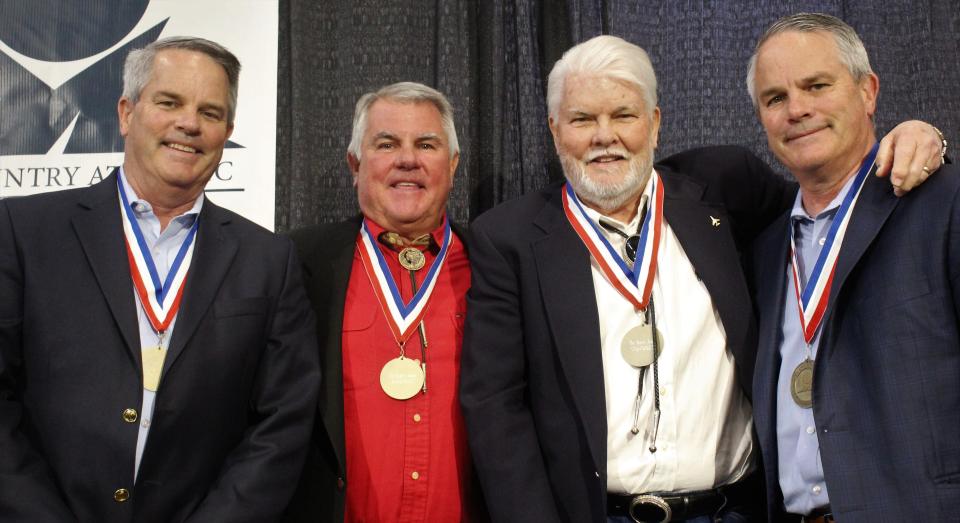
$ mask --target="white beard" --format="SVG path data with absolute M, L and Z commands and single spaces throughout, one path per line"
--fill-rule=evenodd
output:
M 615 154 L 620 154 L 628 160 L 627 172 L 623 178 L 615 182 L 600 181 L 591 177 L 586 168 L 587 163 L 564 152 L 558 151 L 565 177 L 572 186 L 579 198 L 596 206 L 603 212 L 612 212 L 621 208 L 625 203 L 639 196 L 646 184 L 648 177 L 652 171 L 652 150 L 645 154 L 630 156 L 626 151 L 618 150 Z M 585 156 L 588 158 L 594 158 L 612 150 L 608 149 L 604 151 L 592 151 Z

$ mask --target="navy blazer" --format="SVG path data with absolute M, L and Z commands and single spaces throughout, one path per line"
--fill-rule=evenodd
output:
M 493 520 L 515 522 L 543 521 L 600 522 L 606 521 L 606 454 L 607 426 L 597 304 L 594 291 L 589 252 L 569 224 L 561 205 L 561 188 L 559 184 L 499 206 L 479 217 L 471 227 L 472 288 L 469 292 L 462 365 L 461 397 L 472 453 Z M 729 351 L 735 356 L 738 379 L 749 398 L 757 335 L 748 290 L 741 266 L 740 248 L 785 208 L 796 190 L 743 148 L 715 147 L 681 153 L 656 165 L 665 189 L 664 215 L 709 292 L 723 322 Z M 719 226 L 713 227 L 711 217 L 720 218 Z
M 825 478 L 833 514 L 841 522 L 913 521 L 956 521 L 960 516 L 960 277 L 960 168 L 945 164 L 940 173 L 901 199 L 895 197 L 887 180 L 870 175 L 856 204 L 840 254 L 823 323 L 814 379 L 814 411 Z M 764 460 L 770 518 L 784 508 L 779 482 L 776 430 L 776 391 L 780 361 L 779 354 L 784 306 L 796 307 L 793 296 L 785 296 L 789 249 L 789 212 L 758 237 L 752 256 L 752 278 L 759 321 L 759 343 L 754 393 L 754 418 Z
M 264 522 L 276 519 L 287 502 L 305 452 L 315 406 L 318 376 L 313 322 L 292 243 L 206 200 L 203 205 L 193 258 L 157 395 L 152 424 L 135 483 L 134 465 L 138 426 L 123 419 L 125 408 L 140 410 L 142 397 L 141 349 L 135 300 L 122 229 L 116 174 L 91 187 L 0 201 L 0 467 L 0 520 L 7 522 L 129 522 L 232 521 Z M 113 493 L 123 487 L 131 493 L 127 502 L 115 502 Z

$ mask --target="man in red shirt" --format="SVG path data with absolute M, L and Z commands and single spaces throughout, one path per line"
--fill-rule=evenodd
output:
M 319 410 L 309 457 L 285 521 L 425 522 L 478 520 L 477 512 L 469 507 L 483 505 L 471 499 L 469 455 L 457 395 L 465 297 L 471 274 L 461 234 L 446 218 L 445 209 L 459 155 L 451 105 L 442 94 L 422 84 L 401 82 L 364 95 L 357 103 L 347 159 L 357 191 L 362 215 L 346 221 L 299 230 L 292 234 L 301 256 L 308 293 L 318 317 L 318 334 L 323 372 Z

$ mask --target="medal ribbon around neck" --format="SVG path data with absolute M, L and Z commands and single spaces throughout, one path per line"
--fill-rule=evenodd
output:
M 598 264 L 607 279 L 620 294 L 638 309 L 645 310 L 649 302 L 657 266 L 657 256 L 660 242 L 664 193 L 659 175 L 654 171 L 651 178 L 652 190 L 655 197 L 650 199 L 650 207 L 641 229 L 636 260 L 632 268 L 628 264 L 608 241 L 597 226 L 586 213 L 581 202 L 570 184 L 566 183 L 563 190 L 563 205 L 565 213 L 571 225 Z
M 365 218 L 357 240 L 357 249 L 385 316 L 396 340 L 402 344 L 413 334 L 424 315 L 439 274 L 446 258 L 453 238 L 449 222 L 444 219 L 444 235 L 440 250 L 427 272 L 422 285 L 409 302 L 404 302 L 384 256 L 368 228 Z
M 134 285 L 143 308 L 152 326 L 160 334 L 166 330 L 178 311 L 195 244 L 195 239 L 199 224 L 199 218 L 195 220 L 179 249 L 169 270 L 165 281 L 161 282 L 156 267 L 131 206 L 128 201 L 119 176 L 117 176 L 121 205 L 121 213 L 129 264 Z
M 793 226 L 790 231 L 792 271 L 801 323 L 806 343 L 811 343 L 820 324 L 828 304 L 832 282 L 843 240 L 852 215 L 852 212 L 869 172 L 873 169 L 879 144 L 875 144 L 862 163 L 851 185 L 847 191 L 835 216 L 806 285 L 801 291 L 796 248 Z

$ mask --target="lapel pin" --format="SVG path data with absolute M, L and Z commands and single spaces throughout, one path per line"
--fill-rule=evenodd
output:
M 719 227 L 720 223 L 720 219 L 716 218 L 711 215 L 710 217 L 711 225 L 714 227 Z

